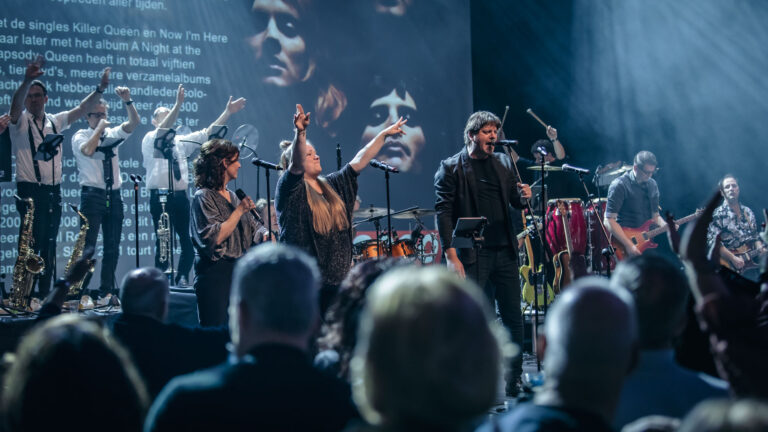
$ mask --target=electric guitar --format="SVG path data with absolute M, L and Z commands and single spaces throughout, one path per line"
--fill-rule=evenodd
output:
M 530 239 L 530 234 L 534 228 L 530 227 L 517 236 L 518 238 L 525 237 L 524 241 L 528 263 L 520 267 L 519 271 L 524 283 L 522 294 L 523 300 L 532 307 L 536 303 L 543 308 L 545 300 L 543 292 L 538 293 L 538 299 L 534 298 L 534 292 L 538 291 L 544 291 L 536 288 L 536 281 L 532 280 L 534 265 L 533 251 Z M 554 293 L 550 284 L 547 282 L 547 293 L 546 300 L 548 306 L 554 299 Z M 543 270 L 543 266 L 539 265 L 539 275 Z
M 733 254 L 744 261 L 744 266 L 740 269 L 736 269 L 729 260 L 721 255 L 720 262 L 721 265 L 725 266 L 738 273 L 742 273 L 750 269 L 758 267 L 760 265 L 755 262 L 756 259 L 768 253 L 768 249 L 764 247 L 754 247 L 750 249 L 750 245 L 745 244 L 736 249 L 729 249 Z
M 622 227 L 622 229 L 632 244 L 642 253 L 648 249 L 658 247 L 658 244 L 653 242 L 652 239 L 657 236 L 668 231 L 668 225 L 651 229 L 654 223 L 652 219 L 645 222 L 642 226 L 635 228 L 628 228 Z M 617 260 L 622 260 L 631 255 L 623 243 L 613 236 L 611 236 L 611 245 L 614 247 Z M 697 209 L 694 213 L 674 221 L 675 225 L 682 225 L 698 217 L 703 211 L 703 209 Z

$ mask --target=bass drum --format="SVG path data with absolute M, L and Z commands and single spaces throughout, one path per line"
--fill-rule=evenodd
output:
M 410 239 L 400 239 L 392 245 L 392 252 L 391 256 L 396 258 L 415 257 L 415 249 Z

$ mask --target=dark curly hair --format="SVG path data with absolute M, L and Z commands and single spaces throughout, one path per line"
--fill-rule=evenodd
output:
M 366 292 L 378 277 L 391 269 L 407 263 L 403 260 L 394 258 L 374 259 L 356 264 L 350 271 L 342 283 L 338 294 L 326 313 L 325 322 L 322 327 L 318 343 L 319 350 L 335 350 L 339 355 L 339 377 L 345 379 L 349 377 L 349 362 L 353 354 L 356 343 L 359 318 L 365 304 Z
M 226 168 L 223 162 L 239 155 L 239 148 L 230 141 L 223 139 L 213 139 L 204 143 L 201 148 L 199 157 L 194 161 L 195 185 L 198 188 L 205 188 L 215 190 L 219 190 L 224 186 L 223 182 L 224 174 Z

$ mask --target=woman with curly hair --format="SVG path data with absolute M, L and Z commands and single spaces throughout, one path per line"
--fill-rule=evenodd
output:
M 250 214 L 255 205 L 248 196 L 241 200 L 227 188 L 227 184 L 237 177 L 240 166 L 238 147 L 228 140 L 212 139 L 201 146 L 200 155 L 194 163 L 196 191 L 191 206 L 191 230 L 193 245 L 196 251 L 194 288 L 196 293 L 200 323 L 204 326 L 218 326 L 226 324 L 231 279 L 236 259 L 242 256 L 249 247 L 264 240 L 267 229 Z

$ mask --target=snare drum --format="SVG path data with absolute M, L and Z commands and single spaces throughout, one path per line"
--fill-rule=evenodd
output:
M 567 250 L 563 220 L 557 206 L 558 201 L 562 202 L 567 214 L 564 218 L 567 220 L 570 233 L 572 249 L 574 253 L 586 254 L 587 242 L 587 235 L 585 218 L 581 200 L 577 198 L 564 198 L 562 199 L 553 199 L 548 201 L 548 209 L 546 217 L 547 229 L 547 242 L 552 253 L 556 254 L 561 251 Z
M 415 256 L 415 250 L 412 241 L 409 239 L 401 239 L 392 244 L 392 252 L 391 256 L 396 258 L 411 257 Z

